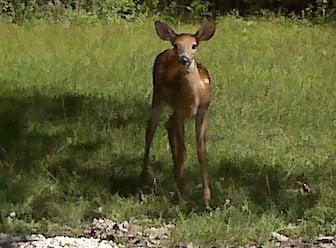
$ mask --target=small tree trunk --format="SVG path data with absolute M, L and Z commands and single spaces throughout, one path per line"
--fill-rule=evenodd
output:
M 93 13 L 93 8 L 94 10 L 93 6 L 94 8 L 94 0 L 89 0 L 89 12 Z
M 76 8 L 78 12 L 80 11 L 81 7 L 81 2 L 82 1 L 78 0 L 76 2 Z
M 17 8 L 15 7 L 17 7 L 16 4 L 16 0 L 12 0 L 12 4 L 14 12 L 15 13 Z

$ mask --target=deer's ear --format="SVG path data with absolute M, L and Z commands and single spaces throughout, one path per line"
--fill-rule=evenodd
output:
M 205 41 L 206 41 L 212 38 L 215 32 L 216 28 L 216 24 L 212 23 L 205 23 L 200 30 L 196 32 L 195 36 L 196 36 L 198 42 Z
M 166 24 L 162 22 L 158 21 L 156 21 L 155 24 L 155 28 L 158 35 L 161 39 L 171 41 L 177 36 L 176 32 L 170 27 Z

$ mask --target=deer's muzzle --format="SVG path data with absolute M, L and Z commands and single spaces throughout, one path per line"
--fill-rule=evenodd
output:
M 181 56 L 179 59 L 179 61 L 182 65 L 187 66 L 189 66 L 191 63 L 191 59 L 185 56 Z

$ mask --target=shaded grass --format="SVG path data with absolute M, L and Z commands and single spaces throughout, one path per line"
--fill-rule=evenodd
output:
M 157 182 L 151 193 L 144 196 L 138 186 L 144 144 L 144 131 L 149 114 L 151 94 L 151 67 L 156 54 L 168 46 L 156 37 L 152 20 L 139 20 L 135 23 L 117 22 L 113 25 L 75 26 L 52 25 L 41 23 L 21 27 L 7 24 L 0 24 L 0 156 L 0 230 L 10 232 L 41 230 L 48 234 L 67 232 L 69 226 L 72 233 L 80 233 L 82 227 L 94 217 L 104 216 L 149 224 L 173 222 L 178 226 L 171 242 L 193 241 L 202 244 L 269 244 L 271 232 L 277 231 L 310 239 L 320 234 L 335 234 L 336 229 L 335 161 L 336 144 L 335 140 L 335 52 L 336 44 L 333 27 L 326 25 L 311 25 L 300 22 L 291 22 L 284 19 L 244 21 L 224 17 L 219 22 L 218 33 L 212 41 L 202 46 L 199 56 L 211 73 L 215 86 L 215 97 L 210 110 L 208 149 L 214 198 L 212 204 L 215 211 L 210 214 L 203 209 L 197 160 L 195 150 L 193 124 L 188 122 L 187 194 L 185 201 L 176 204 L 171 194 L 174 189 L 171 160 L 166 134 L 162 122 L 155 139 L 152 157 L 152 166 Z M 177 24 L 179 31 L 196 31 L 196 26 Z M 16 211 L 16 218 L 7 218 L 11 211 Z

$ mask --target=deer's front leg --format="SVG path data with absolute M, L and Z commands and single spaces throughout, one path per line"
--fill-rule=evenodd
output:
M 206 205 L 208 206 L 211 198 L 211 192 L 209 184 L 208 165 L 206 150 L 206 143 L 207 121 L 207 107 L 200 107 L 196 115 L 196 129 L 197 149 L 198 157 L 201 169 L 202 178 L 203 184 L 203 197 Z
M 179 198 L 183 195 L 184 183 L 184 175 L 185 169 L 184 165 L 186 158 L 185 134 L 185 120 L 184 116 L 178 113 L 175 113 L 173 132 L 174 138 L 176 141 L 176 152 L 175 156 L 173 155 L 174 164 L 175 170 L 175 179 L 177 186 L 177 190 Z
M 168 121 L 167 120 L 166 127 L 168 134 L 169 143 L 172 155 L 172 160 L 175 166 L 175 162 L 177 159 L 177 142 L 175 122 L 175 114 L 172 114 Z

